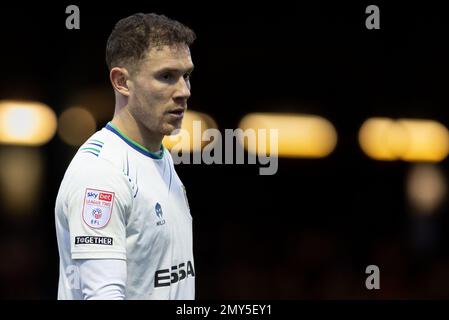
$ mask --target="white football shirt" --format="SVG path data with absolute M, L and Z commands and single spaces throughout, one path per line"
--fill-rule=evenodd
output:
M 60 258 L 60 272 L 58 294 L 58 299 L 82 299 L 79 279 L 74 259 L 117 259 L 126 260 L 127 268 L 127 276 L 125 294 L 126 299 L 195 299 L 195 275 L 193 254 L 192 221 L 185 188 L 176 173 L 170 153 L 162 147 L 159 155 L 152 153 L 126 136 L 109 122 L 106 127 L 92 135 L 79 149 L 66 171 L 57 196 L 55 208 L 56 231 Z

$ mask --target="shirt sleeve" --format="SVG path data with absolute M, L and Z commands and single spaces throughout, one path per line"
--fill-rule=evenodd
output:
M 71 250 L 72 259 L 121 259 L 126 260 L 126 224 L 132 204 L 132 195 L 125 176 L 120 171 L 107 161 L 100 159 L 95 159 L 83 166 L 79 165 L 72 175 L 70 188 L 67 197 L 67 217 L 70 234 Z
M 126 274 L 127 270 L 126 261 L 114 259 L 92 259 L 88 260 L 76 260 L 76 264 L 80 273 L 81 289 L 83 300 L 124 300 L 125 296 Z

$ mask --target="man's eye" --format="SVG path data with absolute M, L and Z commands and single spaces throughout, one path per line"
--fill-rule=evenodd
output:
M 173 75 L 169 73 L 165 73 L 167 74 L 162 74 L 162 79 L 167 80 L 168 80 L 168 81 L 173 79 Z

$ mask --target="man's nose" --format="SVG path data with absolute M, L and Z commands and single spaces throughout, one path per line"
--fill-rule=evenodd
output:
M 178 82 L 176 90 L 174 97 L 176 99 L 185 99 L 187 100 L 190 96 L 191 95 L 190 90 L 190 83 L 185 79 L 182 77 Z

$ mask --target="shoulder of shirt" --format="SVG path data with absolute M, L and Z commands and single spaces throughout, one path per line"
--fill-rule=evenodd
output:
M 76 174 L 86 174 L 86 172 L 92 172 L 92 169 L 101 171 L 103 173 L 123 175 L 126 180 L 129 181 L 125 176 L 129 175 L 130 168 L 133 157 L 130 157 L 129 152 L 133 152 L 128 145 L 112 132 L 104 128 L 95 133 L 90 137 L 86 141 L 83 145 L 81 145 L 74 157 L 67 170 L 66 175 L 70 172 L 76 172 Z M 164 160 L 174 169 L 174 163 L 170 151 L 164 147 Z
M 125 172 L 126 162 L 128 161 L 126 148 L 123 144 L 116 140 L 112 133 L 103 128 L 95 133 L 90 137 L 86 141 L 83 145 L 81 145 L 71 162 L 67 170 L 66 175 L 77 174 L 82 174 L 84 175 L 98 172 L 100 174 L 116 175 L 122 177 L 126 181 Z

